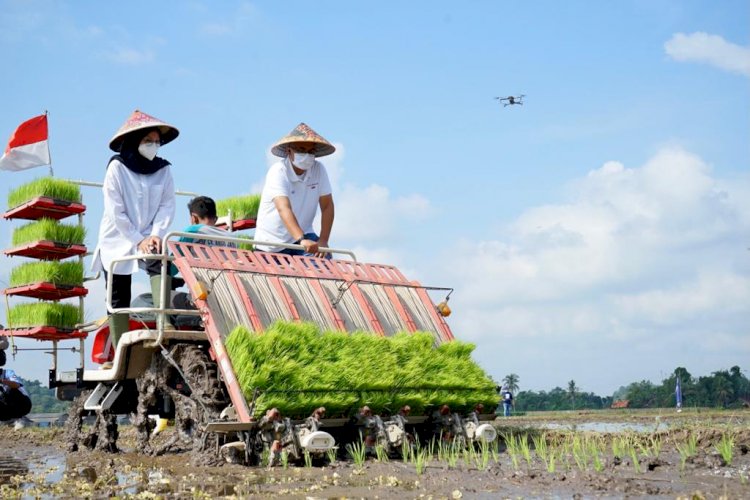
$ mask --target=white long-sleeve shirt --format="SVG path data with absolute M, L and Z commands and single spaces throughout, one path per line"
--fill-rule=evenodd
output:
M 109 266 L 113 259 L 138 254 L 137 244 L 149 236 L 164 237 L 172 223 L 175 211 L 175 189 L 169 165 L 150 175 L 139 174 L 130 170 L 118 160 L 113 160 L 109 164 L 103 185 L 104 205 L 104 213 L 100 225 L 98 242 L 92 265 L 92 271 L 104 270 L 109 272 Z M 114 270 L 115 274 L 127 275 L 136 273 L 138 269 L 137 260 L 116 263 Z

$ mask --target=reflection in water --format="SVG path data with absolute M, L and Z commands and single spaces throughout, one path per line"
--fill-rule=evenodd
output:
M 26 462 L 14 458 L 6 457 L 0 457 L 0 484 L 6 484 L 9 482 L 10 478 L 16 475 L 23 475 L 28 473 L 28 466 Z
M 563 424 L 557 423 L 541 423 L 537 427 L 553 430 L 560 430 L 583 431 L 606 433 L 633 432 L 653 432 L 667 430 L 669 427 L 666 422 L 658 421 L 650 424 L 638 423 L 616 422 L 599 422 L 567 423 Z

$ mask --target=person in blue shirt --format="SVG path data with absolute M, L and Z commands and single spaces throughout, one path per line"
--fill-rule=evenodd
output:
M 16 419 L 26 416 L 31 411 L 32 403 L 30 398 L 21 380 L 13 370 L 4 368 L 6 361 L 6 354 L 4 350 L 0 350 L 0 420 L 4 421 Z
M 216 246 L 236 248 L 235 243 L 216 240 L 208 238 L 201 238 L 200 235 L 211 236 L 232 236 L 232 234 L 215 226 L 218 219 L 215 201 L 211 198 L 206 196 L 199 196 L 192 199 L 187 205 L 189 212 L 191 225 L 184 229 L 184 233 L 194 233 L 196 237 L 180 237 L 180 242 L 201 244 L 209 246 Z M 181 292 L 174 295 L 172 299 L 173 306 L 179 309 L 195 309 L 195 305 L 188 293 Z M 170 273 L 178 283 L 183 280 L 177 277 L 178 271 L 175 265 L 170 264 Z M 198 318 L 194 317 L 187 317 L 189 323 Z
M 513 405 L 513 395 L 511 391 L 505 386 L 502 390 L 502 400 L 504 411 L 504 416 L 508 418 L 511 414 L 511 409 Z
M 216 204 L 212 198 L 205 196 L 199 196 L 192 199 L 188 204 L 191 225 L 184 229 L 183 232 L 199 235 L 216 236 L 233 236 L 225 231 L 215 226 L 217 221 L 217 215 Z M 234 243 L 200 238 L 181 237 L 179 241 L 183 242 L 203 244 L 211 246 L 225 246 L 235 248 Z

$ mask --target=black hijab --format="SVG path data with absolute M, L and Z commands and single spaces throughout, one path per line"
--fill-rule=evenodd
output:
M 171 164 L 166 160 L 159 157 L 149 160 L 143 156 L 137 151 L 142 139 L 152 131 L 156 131 L 161 135 L 158 128 L 153 127 L 135 131 L 125 136 L 121 145 L 119 154 L 112 156 L 111 160 L 117 160 L 124 164 L 128 169 L 136 173 L 146 175 L 150 175 Z

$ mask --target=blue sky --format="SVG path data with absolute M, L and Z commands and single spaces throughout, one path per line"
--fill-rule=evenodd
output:
M 456 287 L 450 323 L 457 337 L 477 344 L 476 358 L 497 380 L 514 371 L 525 389 L 548 389 L 574 379 L 582 389 L 609 395 L 621 384 L 643 379 L 659 380 L 678 365 L 698 375 L 736 365 L 750 370 L 750 270 L 747 235 L 750 228 L 750 43 L 748 2 L 343 2 L 132 2 L 107 8 L 100 2 L 0 1 L 0 49 L 4 63 L 0 140 L 6 140 L 21 121 L 49 109 L 52 158 L 58 177 L 101 181 L 109 154 L 106 143 L 134 108 L 176 124 L 181 136 L 159 153 L 172 162 L 177 187 L 220 198 L 259 190 L 269 161 L 268 147 L 302 120 L 336 144 L 340 152 L 326 160 L 333 182 L 337 213 L 331 244 L 356 250 L 361 260 L 394 264 L 424 284 Z M 25 351 L 13 362 L 23 375 L 44 379 L 49 362 L 45 355 Z M 101 210 L 100 193 L 84 191 L 92 249 Z M 42 169 L 23 173 L 0 173 L 3 191 L 44 173 Z M 501 108 L 493 97 L 526 93 L 524 106 Z M 102 314 L 99 283 L 87 314 L 92 318 Z M 0 226 L 0 246 L 7 247 L 14 222 Z M 1 259 L 0 281 L 16 262 Z M 175 228 L 188 222 L 179 210 Z

